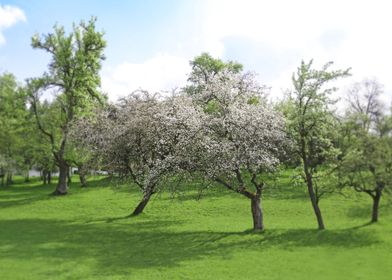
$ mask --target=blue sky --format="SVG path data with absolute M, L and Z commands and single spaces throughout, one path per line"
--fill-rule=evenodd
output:
M 290 85 L 291 74 L 302 59 L 314 58 L 317 65 L 333 60 L 341 68 L 352 67 L 353 77 L 339 84 L 343 90 L 354 81 L 358 81 L 365 77 L 377 77 L 385 86 L 386 95 L 392 96 L 392 77 L 390 69 L 392 62 L 392 38 L 390 30 L 392 23 L 389 1 L 378 0 L 366 1 L 337 0 L 323 1 L 299 0 L 295 1 L 283 0 L 268 1 L 258 0 L 201 0 L 197 1 L 177 0 L 156 1 L 151 0 L 127 1 L 70 0 L 66 1 L 50 0 L 0 0 L 0 72 L 7 71 L 14 73 L 20 80 L 39 75 L 45 70 L 49 60 L 48 54 L 30 48 L 30 38 L 35 33 L 49 33 L 56 22 L 69 29 L 73 23 L 94 16 L 98 16 L 98 28 L 105 31 L 108 44 L 105 54 L 107 58 L 102 69 L 102 86 L 113 101 L 139 87 L 151 90 L 169 89 L 183 85 L 190 70 L 188 61 L 205 50 L 217 57 L 239 61 L 244 64 L 246 70 L 257 72 L 259 81 L 272 87 L 272 95 L 277 96 Z

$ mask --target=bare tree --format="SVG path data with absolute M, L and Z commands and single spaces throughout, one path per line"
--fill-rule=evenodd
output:
M 363 129 L 367 130 L 374 129 L 379 122 L 384 110 L 384 106 L 379 97 L 383 94 L 383 85 L 378 82 L 375 78 L 371 79 L 367 78 L 361 82 L 353 84 L 349 90 L 347 99 L 349 106 L 348 110 L 348 114 L 352 115 L 356 115 L 357 121 L 361 122 Z

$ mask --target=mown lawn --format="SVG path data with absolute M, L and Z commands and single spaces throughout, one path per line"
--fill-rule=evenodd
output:
M 196 192 L 190 189 L 172 199 L 169 193 L 161 193 L 147 206 L 145 213 L 138 217 L 126 218 L 141 197 L 138 190 L 123 186 L 113 187 L 113 183 L 107 179 L 101 178 L 91 182 L 89 188 L 81 190 L 76 182 L 72 184 L 69 195 L 62 197 L 48 196 L 55 186 L 44 186 L 38 181 L 27 184 L 20 183 L 0 190 L 0 279 L 317 279 L 392 279 L 392 208 L 390 201 L 384 199 L 381 204 L 380 223 L 366 226 L 370 218 L 370 199 L 366 196 L 346 198 L 339 195 L 330 196 L 321 202 L 327 230 L 318 233 L 310 203 L 303 188 L 291 187 L 286 177 L 265 193 L 264 203 L 266 231 L 262 233 L 252 233 L 248 231 L 252 225 L 249 201 L 241 196 L 221 190 L 211 190 L 198 201 Z

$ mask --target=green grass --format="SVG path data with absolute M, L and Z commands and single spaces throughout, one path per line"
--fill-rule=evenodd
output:
M 370 199 L 365 196 L 346 198 L 336 195 L 327 198 L 320 203 L 328 230 L 321 232 L 315 230 L 316 222 L 309 202 L 303 189 L 291 187 L 285 177 L 265 193 L 264 202 L 266 232 L 260 233 L 251 233 L 247 230 L 251 228 L 250 202 L 243 197 L 222 190 L 210 191 L 200 200 L 196 200 L 197 192 L 193 190 L 186 191 L 172 199 L 168 193 L 162 193 L 155 197 L 140 217 L 126 218 L 140 198 L 140 193 L 135 189 L 124 187 L 113 188 L 108 180 L 102 178 L 91 183 L 89 188 L 81 190 L 75 182 L 71 187 L 69 195 L 61 197 L 48 196 L 55 186 L 43 186 L 38 181 L 27 184 L 20 183 L 0 190 L 0 279 L 214 279 L 392 279 L 392 208 L 384 199 L 381 204 L 380 223 L 366 226 L 370 218 Z

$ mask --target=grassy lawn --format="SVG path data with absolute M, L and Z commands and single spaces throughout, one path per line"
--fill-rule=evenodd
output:
M 140 217 L 126 218 L 141 197 L 139 192 L 123 186 L 115 187 L 107 179 L 101 178 L 91 182 L 89 188 L 81 189 L 77 183 L 72 184 L 69 195 L 62 197 L 48 196 L 55 186 L 42 186 L 41 182 L 21 183 L 0 190 L 0 279 L 316 279 L 392 279 L 392 207 L 385 198 L 381 204 L 379 224 L 365 225 L 370 219 L 370 199 L 366 196 L 347 198 L 337 195 L 326 198 L 321 203 L 327 230 L 318 232 L 310 203 L 303 189 L 290 187 L 286 178 L 276 184 L 282 187 L 275 187 L 268 190 L 264 197 L 265 223 L 267 230 L 262 233 L 249 233 L 252 224 L 249 201 L 239 195 L 220 190 L 210 191 L 198 201 L 195 190 L 188 190 L 173 199 L 168 193 L 162 193 L 153 199 Z

